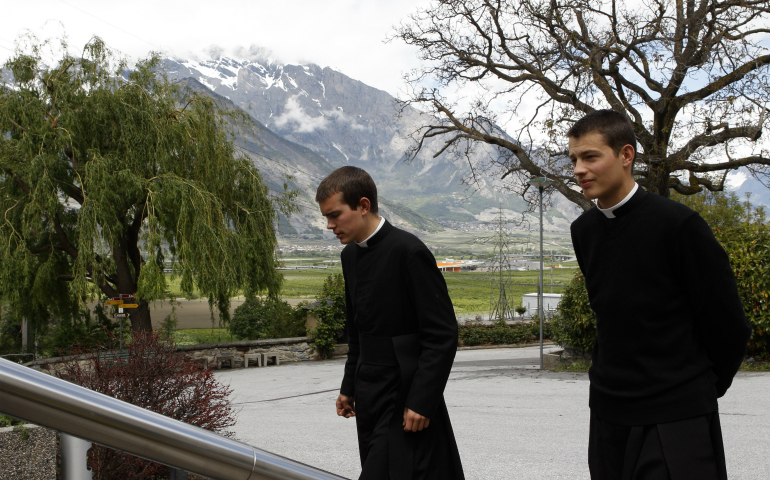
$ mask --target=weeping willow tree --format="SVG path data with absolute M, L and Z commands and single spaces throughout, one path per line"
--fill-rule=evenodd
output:
M 78 57 L 64 53 L 52 68 L 43 61 L 44 44 L 35 44 L 6 62 L 0 96 L 0 195 L 3 216 L 0 220 L 0 292 L 12 312 L 34 319 L 42 311 L 62 316 L 72 315 L 90 299 L 135 294 L 139 307 L 129 312 L 133 331 L 151 331 L 150 303 L 163 298 L 168 287 L 163 263 L 170 253 L 173 259 L 173 274 L 181 278 L 181 290 L 190 297 L 196 289 L 226 319 L 231 297 L 240 291 L 249 296 L 263 290 L 276 295 L 282 277 L 276 272 L 275 229 L 278 209 L 289 215 L 290 194 L 272 195 L 255 166 L 232 143 L 237 129 L 248 126 L 245 114 L 224 108 L 211 97 L 191 92 L 169 82 L 160 71 L 160 56 L 154 55 L 130 69 L 95 37 Z

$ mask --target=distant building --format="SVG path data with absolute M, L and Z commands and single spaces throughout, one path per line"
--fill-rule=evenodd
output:
M 458 260 L 446 259 L 443 261 L 437 261 L 437 266 L 440 271 L 453 272 L 462 272 L 475 271 L 483 262 L 479 261 L 469 260 Z
M 524 316 L 533 317 L 539 316 L 538 311 L 538 293 L 530 293 L 522 295 L 522 306 L 526 308 L 527 310 Z M 555 312 L 561 300 L 562 294 L 548 293 L 543 293 L 543 309 L 547 316 Z

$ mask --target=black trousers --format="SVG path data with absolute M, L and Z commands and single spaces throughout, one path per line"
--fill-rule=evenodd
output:
M 622 426 L 605 421 L 591 413 L 588 460 L 592 480 L 727 480 L 724 450 L 718 411 L 713 413 L 683 420 L 655 425 L 635 426 Z

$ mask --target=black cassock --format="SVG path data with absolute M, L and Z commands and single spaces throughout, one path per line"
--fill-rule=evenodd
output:
M 340 394 L 355 397 L 356 421 L 362 467 L 361 480 L 446 480 L 465 479 L 443 394 L 457 349 L 457 323 L 445 282 L 430 251 L 417 237 L 394 227 L 386 221 L 378 232 L 362 247 L 353 242 L 345 247 L 341 256 L 346 292 L 349 351 Z M 404 407 L 430 419 L 429 427 L 420 432 L 403 432 Z

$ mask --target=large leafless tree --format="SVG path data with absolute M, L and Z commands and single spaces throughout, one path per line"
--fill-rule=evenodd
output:
M 723 190 L 728 172 L 743 167 L 762 181 L 770 172 L 770 156 L 761 137 L 769 118 L 768 52 L 770 0 L 643 0 L 636 2 L 582 0 L 436 0 L 429 8 L 416 12 L 393 36 L 419 48 L 424 67 L 408 77 L 413 91 L 404 103 L 430 112 L 436 120 L 414 132 L 415 145 L 408 154 L 412 159 L 432 140 L 439 138 L 441 147 L 436 153 L 453 151 L 470 163 L 471 176 L 490 169 L 521 195 L 528 196 L 526 180 L 531 176 L 547 176 L 555 181 L 553 188 L 584 209 L 593 206 L 580 193 L 565 154 L 565 132 L 574 121 L 597 108 L 610 108 L 625 113 L 633 124 L 640 146 L 634 173 L 639 183 L 649 190 L 667 197 L 671 189 L 684 194 Z M 447 100 L 447 89 L 477 92 L 463 107 Z M 482 145 L 492 146 L 490 155 L 473 154 Z

